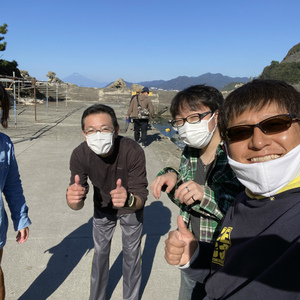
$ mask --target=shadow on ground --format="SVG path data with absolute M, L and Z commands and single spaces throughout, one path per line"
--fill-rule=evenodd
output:
M 145 207 L 144 214 L 143 239 L 145 239 L 144 249 L 142 255 L 142 281 L 140 291 L 140 299 L 143 294 L 151 273 L 152 268 L 157 246 L 162 236 L 169 232 L 170 228 L 171 218 L 171 211 L 166 207 L 165 207 L 161 201 L 156 201 Z M 107 289 L 107 299 L 111 299 L 114 290 L 118 283 L 121 279 L 122 275 L 122 252 L 121 252 L 110 269 L 110 276 Z
M 45 251 L 53 254 L 50 259 L 44 271 L 40 274 L 19 299 L 20 300 L 25 300 L 40 299 L 38 300 L 48 299 L 51 295 L 64 281 L 77 265 L 83 256 L 91 250 L 93 249 L 92 230 L 92 217 L 88 222 L 79 227 L 63 239 L 61 243 Z
M 48 299 L 60 286 L 75 268 L 84 255 L 93 249 L 92 230 L 92 217 L 88 222 L 79 227 L 63 239 L 61 243 L 45 251 L 53 254 L 50 259 L 45 269 L 34 281 L 18 300 L 28 300 L 37 299 L 41 300 Z M 143 238 L 145 239 L 145 244 L 142 256 L 142 280 L 140 296 L 142 296 L 150 276 L 156 251 L 157 246 L 160 240 L 161 236 L 165 235 L 170 229 L 171 216 L 171 212 L 168 208 L 163 206 L 163 202 L 156 201 L 145 207 L 144 216 Z M 110 268 L 109 280 L 107 290 L 107 299 L 110 299 L 115 289 L 122 277 L 122 251 Z

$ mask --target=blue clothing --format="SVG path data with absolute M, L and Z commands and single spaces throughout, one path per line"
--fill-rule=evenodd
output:
M 26 204 L 19 173 L 18 168 L 17 162 L 14 153 L 14 147 L 12 142 L 8 136 L 0 132 L 0 203 L 0 249 L 2 249 L 6 242 L 8 226 L 8 218 L 5 210 L 3 196 L 4 195 L 9 207 L 15 231 L 18 231 L 29 226 L 31 222 L 28 216 L 28 208 Z

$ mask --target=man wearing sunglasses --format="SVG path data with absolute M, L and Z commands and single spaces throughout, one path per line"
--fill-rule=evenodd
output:
M 197 281 L 206 282 L 207 299 L 300 299 L 299 273 L 300 265 L 299 255 L 300 251 L 300 129 L 299 121 L 300 111 L 300 93 L 291 86 L 281 81 L 271 80 L 255 80 L 232 92 L 227 98 L 222 109 L 219 113 L 218 125 L 220 133 L 226 144 L 229 163 L 239 179 L 246 187 L 245 192 L 241 193 L 228 211 L 223 221 L 221 234 L 214 245 L 197 241 L 186 228 L 181 217 L 177 217 L 179 231 L 170 232 L 166 244 L 166 260 L 172 265 L 181 265 L 181 269 Z
M 172 101 L 170 109 L 173 118 L 172 125 L 179 133 L 180 137 L 186 145 L 182 153 L 181 162 L 178 172 L 174 169 L 169 167 L 163 169 L 158 175 L 151 185 L 151 191 L 157 200 L 165 188 L 171 200 L 180 207 L 180 213 L 183 217 L 186 225 L 193 234 L 196 239 L 206 242 L 214 242 L 220 231 L 220 223 L 225 213 L 239 192 L 244 189 L 238 180 L 228 164 L 217 126 L 217 122 L 219 110 L 224 100 L 222 94 L 213 87 L 202 85 L 196 85 L 179 92 Z M 200 299 L 205 297 L 204 285 L 191 279 L 181 272 L 181 283 L 179 293 L 179 300 Z

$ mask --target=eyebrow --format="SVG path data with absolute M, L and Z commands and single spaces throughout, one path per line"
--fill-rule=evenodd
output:
M 96 127 L 101 127 L 105 126 L 110 127 L 115 127 L 112 125 L 106 124 L 102 124 L 99 126 Z M 96 128 L 93 126 L 87 126 L 87 128 Z
M 228 127 L 232 127 L 242 125 L 254 125 L 259 123 L 271 117 L 276 116 L 280 114 L 287 114 L 287 112 L 278 112 L 274 114 L 269 115 L 271 114 L 269 114 L 263 115 L 261 120 L 255 123 L 247 123 L 248 119 L 249 118 L 246 118 L 233 125 L 228 126 Z

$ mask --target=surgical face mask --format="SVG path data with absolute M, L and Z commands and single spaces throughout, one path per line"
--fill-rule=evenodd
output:
M 239 181 L 255 195 L 258 195 L 266 197 L 270 197 L 275 195 L 280 190 L 300 175 L 300 144 L 284 156 L 276 159 L 264 162 L 247 164 L 240 163 L 227 156 L 229 164 L 236 175 Z
M 95 133 L 90 135 L 86 135 L 86 140 L 89 148 L 98 155 L 101 155 L 106 154 L 111 150 L 113 143 L 113 138 L 114 132 L 112 133 L 104 133 L 97 132 Z
M 178 132 L 180 137 L 185 144 L 189 146 L 194 148 L 201 149 L 208 145 L 213 135 L 217 125 L 217 123 L 212 131 L 213 132 L 209 132 L 208 125 L 210 121 L 211 121 L 215 114 L 213 114 L 209 120 L 202 120 L 198 123 L 194 124 L 191 124 L 187 122 L 181 127 L 178 128 Z

